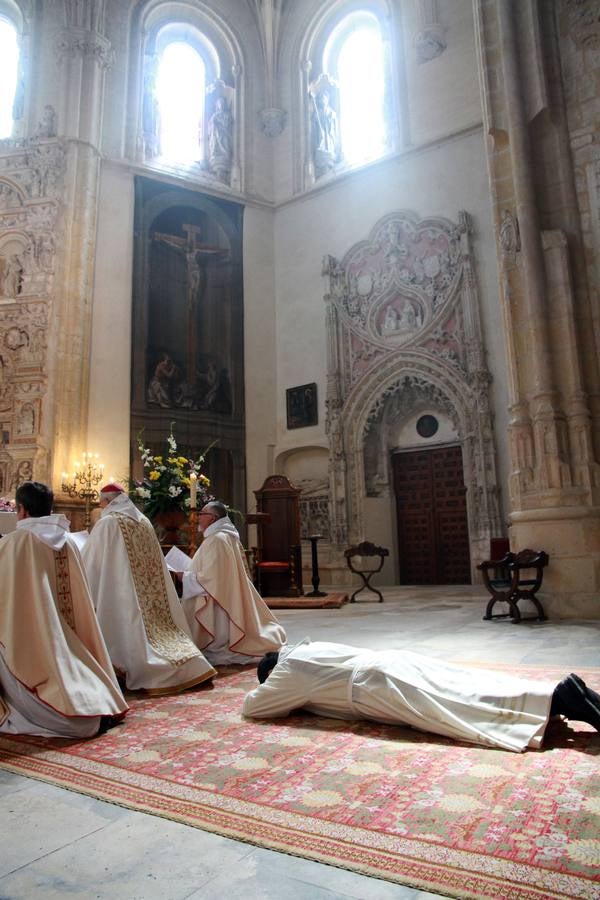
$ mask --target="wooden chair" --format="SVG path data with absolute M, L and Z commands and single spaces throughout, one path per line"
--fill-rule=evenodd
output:
M 543 571 L 549 561 L 548 554 L 541 550 L 526 549 L 516 553 L 509 552 L 500 560 L 488 560 L 481 563 L 477 567 L 482 573 L 484 584 L 491 595 L 483 620 L 510 617 L 515 624 L 525 620 L 545 621 L 546 617 L 541 603 L 535 595 L 542 585 Z M 519 599 L 529 599 L 537 609 L 537 616 L 522 617 L 518 605 Z M 493 607 L 498 602 L 508 603 L 509 612 L 492 614 Z M 531 575 L 533 569 L 535 574 Z
M 285 476 L 275 475 L 267 478 L 260 489 L 254 492 L 257 499 L 257 513 L 262 515 L 257 523 L 258 545 L 255 549 L 254 560 L 255 583 L 260 594 L 264 596 L 273 596 L 296 597 L 303 594 L 300 534 L 299 489 L 293 486 Z
M 383 602 L 383 594 L 370 584 L 371 577 L 376 574 L 382 569 L 385 559 L 389 554 L 389 550 L 383 547 L 377 546 L 370 542 L 364 541 L 345 550 L 344 553 L 348 567 L 352 573 L 359 575 L 362 580 L 362 585 L 351 595 L 350 602 L 357 602 L 355 598 L 361 592 L 366 589 L 376 594 L 379 598 L 379 602 Z M 354 568 L 352 561 L 356 556 L 365 557 L 379 557 L 379 565 L 375 568 L 361 570 Z

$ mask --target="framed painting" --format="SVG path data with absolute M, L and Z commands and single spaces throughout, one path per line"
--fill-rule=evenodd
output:
M 317 425 L 318 421 L 317 383 L 311 383 L 290 388 L 286 390 L 287 428 L 292 429 Z

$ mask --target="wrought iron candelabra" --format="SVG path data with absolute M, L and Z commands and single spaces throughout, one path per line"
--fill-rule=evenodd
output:
M 91 505 L 99 501 L 99 494 L 97 487 L 103 477 L 104 465 L 97 462 L 99 455 L 86 452 L 82 453 L 82 460 L 75 463 L 75 469 L 70 481 L 68 473 L 62 472 L 62 491 L 70 496 L 83 500 L 85 505 L 85 529 L 89 528 L 91 517 Z

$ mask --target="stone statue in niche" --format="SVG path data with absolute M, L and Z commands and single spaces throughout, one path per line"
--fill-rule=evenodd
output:
M 397 332 L 399 329 L 399 316 L 397 310 L 391 305 L 387 307 L 382 327 L 382 333 L 387 334 Z
M 2 297 L 14 299 L 21 294 L 23 274 L 23 266 L 20 257 L 16 254 L 12 254 L 8 259 L 4 258 L 2 281 L 0 289 Z
M 17 426 L 17 433 L 20 435 L 34 435 L 35 415 L 34 410 L 31 404 L 24 404 L 21 410 Z
M 400 311 L 392 305 L 388 306 L 386 310 L 381 329 L 383 335 L 412 332 L 421 327 L 422 321 L 419 309 L 418 314 L 410 301 L 406 300 Z
M 227 98 L 221 95 L 216 98 L 214 110 L 208 121 L 208 159 L 209 169 L 223 182 L 229 181 L 233 151 L 233 121 Z
M 330 93 L 325 89 L 315 95 L 311 93 L 312 101 L 311 123 L 312 127 L 312 142 L 313 158 L 316 177 L 320 177 L 332 169 L 339 157 L 339 143 L 337 114 L 330 101 Z
M 499 240 L 502 250 L 504 256 L 508 258 L 511 262 L 515 261 L 516 255 L 521 249 L 519 225 L 518 219 L 506 209 L 502 211 L 502 217 L 499 228 Z
M 24 482 L 32 480 L 33 472 L 32 462 L 29 460 L 22 460 L 18 465 L 12 481 L 11 489 L 15 489 Z
M 55 249 L 54 245 L 54 241 L 51 235 L 42 235 L 37 238 L 34 252 L 37 258 L 38 263 L 41 268 L 45 270 L 51 270 L 53 266 L 54 254 Z
M 48 103 L 44 108 L 41 119 L 36 130 L 36 137 L 46 139 L 56 137 L 57 132 L 56 127 L 56 112 L 53 106 Z
M 406 301 L 399 318 L 399 330 L 406 331 L 414 331 L 417 326 L 417 321 L 415 311 L 412 303 Z

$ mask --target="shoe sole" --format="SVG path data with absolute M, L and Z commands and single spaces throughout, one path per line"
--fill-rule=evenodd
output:
M 573 673 L 568 676 L 568 681 L 576 688 L 581 698 L 584 702 L 591 710 L 597 720 L 597 723 L 587 722 L 592 725 L 600 732 L 600 707 L 590 698 L 587 686 L 581 677 Z

